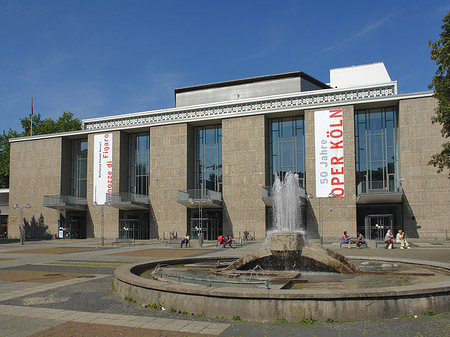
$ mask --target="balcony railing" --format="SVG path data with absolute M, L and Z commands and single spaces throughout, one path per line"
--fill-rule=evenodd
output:
M 360 182 L 357 186 L 357 204 L 382 204 L 397 203 L 401 203 L 403 198 L 403 191 L 401 181 L 403 180 L 391 180 L 387 181 L 366 181 Z
M 149 208 L 150 203 L 148 195 L 145 195 L 128 192 L 122 192 L 118 193 L 112 194 L 107 194 L 106 197 L 107 203 L 114 207 L 121 209 L 127 210 L 131 210 L 136 209 L 134 210 L 145 208 L 145 209 Z
M 387 181 L 364 181 L 360 182 L 357 186 L 357 194 L 370 193 L 394 193 L 403 192 L 401 182 L 398 180 L 391 180 Z
M 64 195 L 48 195 L 44 197 L 44 206 L 46 207 L 58 209 L 67 209 L 82 210 L 86 210 L 87 206 L 87 201 L 85 197 L 81 197 Z
M 178 202 L 190 208 L 197 207 L 199 203 L 202 203 L 202 206 L 206 208 L 211 208 L 222 207 L 222 193 L 218 191 L 209 190 L 203 189 L 190 189 L 186 190 L 178 190 Z

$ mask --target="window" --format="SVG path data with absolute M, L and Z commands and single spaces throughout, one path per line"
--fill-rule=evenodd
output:
M 273 185 L 275 174 L 278 174 L 282 179 L 288 171 L 298 174 L 301 187 L 305 187 L 305 152 L 304 141 L 305 137 L 304 128 L 304 119 L 302 115 L 298 117 L 291 117 L 271 119 L 270 122 L 270 174 L 271 172 L 270 182 L 271 186 Z
M 129 188 L 131 193 L 141 195 L 149 195 L 149 133 L 144 131 L 143 133 L 131 134 L 129 136 Z
M 222 130 L 220 125 L 214 125 L 212 126 L 207 126 L 197 127 L 195 131 L 195 145 L 194 149 L 195 167 L 195 181 L 196 189 L 218 191 L 222 192 Z
M 85 139 L 83 140 L 72 140 L 72 196 L 86 198 L 87 184 L 87 155 L 88 143 Z
M 397 186 L 397 164 L 398 160 L 397 147 L 397 110 L 395 107 L 385 108 L 371 109 L 356 111 L 355 116 L 355 143 L 356 165 L 356 177 L 358 189 L 358 193 L 365 192 L 372 190 L 395 191 Z

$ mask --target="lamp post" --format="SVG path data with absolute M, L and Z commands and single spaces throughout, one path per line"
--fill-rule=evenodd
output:
M 14 204 L 14 209 L 20 209 L 20 216 L 22 223 L 23 224 L 19 227 L 20 233 L 20 241 L 21 245 L 24 245 L 25 239 L 25 229 L 24 224 L 23 209 L 26 208 L 31 208 L 30 204 L 28 203 L 23 206 L 19 206 L 18 204 Z

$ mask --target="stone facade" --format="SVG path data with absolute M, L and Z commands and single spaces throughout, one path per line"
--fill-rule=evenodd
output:
M 178 190 L 186 190 L 188 182 L 188 161 L 187 157 L 188 145 L 188 125 L 184 123 L 172 125 L 153 127 L 150 130 L 150 197 L 151 207 L 155 222 L 156 229 L 161 237 L 163 232 L 168 232 L 175 231 L 182 235 L 186 232 L 187 214 L 186 216 L 186 207 L 177 202 L 177 196 Z
M 437 168 L 428 165 L 431 155 L 440 152 L 445 139 L 441 136 L 439 124 L 431 125 L 431 118 L 437 105 L 436 101 L 431 98 L 412 99 L 401 101 L 399 107 L 399 139 L 400 177 L 405 180 L 401 183 L 404 191 L 403 216 L 405 231 L 411 237 L 423 237 L 439 239 L 445 238 L 446 231 L 450 231 L 449 209 L 450 201 L 450 183 L 447 170 L 441 173 L 437 173 Z
M 59 211 L 43 207 L 44 195 L 60 195 L 61 191 L 61 171 L 62 149 L 62 137 L 55 138 L 43 139 L 33 141 L 17 142 L 11 143 L 10 168 L 9 222 L 8 233 L 8 238 L 19 238 L 20 233 L 19 228 L 23 223 L 20 209 L 14 209 L 14 205 L 17 204 L 22 207 L 29 203 L 32 208 L 23 208 L 23 215 L 25 221 L 29 223 L 34 216 L 37 222 L 42 214 L 43 220 L 43 224 L 48 227 L 47 233 L 54 235 L 58 229 Z
M 248 231 L 255 234 L 258 239 L 265 239 L 265 205 L 262 199 L 262 189 L 265 185 L 265 163 L 266 159 L 265 142 L 265 116 L 253 116 L 249 117 L 226 119 L 222 121 L 223 198 L 225 206 L 224 211 L 229 220 L 230 228 L 224 228 L 224 232 L 238 234 L 239 232 Z

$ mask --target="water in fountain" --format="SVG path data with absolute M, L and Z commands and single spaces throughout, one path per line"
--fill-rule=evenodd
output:
M 273 231 L 291 231 L 300 232 L 304 235 L 303 223 L 301 213 L 300 199 L 301 191 L 299 184 L 299 176 L 295 173 L 288 172 L 285 176 L 282 182 L 276 173 L 273 189 L 273 224 L 274 226 Z

